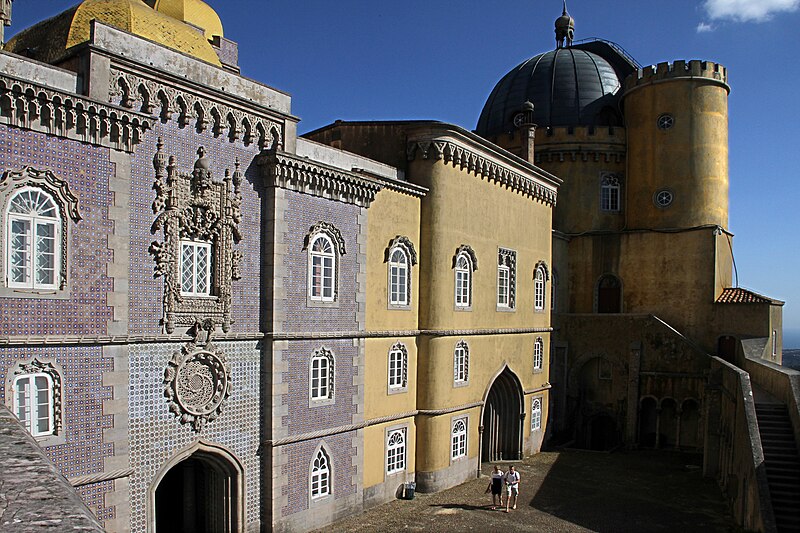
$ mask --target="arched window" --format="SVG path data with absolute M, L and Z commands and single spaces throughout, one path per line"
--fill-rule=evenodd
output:
M 311 490 L 310 491 L 312 499 L 317 499 L 329 495 L 331 490 L 330 477 L 330 460 L 324 449 L 320 447 L 314 459 L 311 470 L 310 479 Z
M 9 287 L 35 289 L 59 289 L 62 253 L 61 245 L 62 215 L 57 204 L 51 196 L 41 189 L 33 187 L 25 187 L 11 197 L 8 205 L 6 224 L 7 229 L 6 262 L 7 281 Z
M 542 401 L 540 397 L 536 397 L 532 399 L 531 420 L 531 431 L 541 430 L 542 410 Z
M 395 392 L 407 389 L 407 359 L 408 359 L 406 346 L 401 343 L 397 343 L 389 350 L 388 369 L 388 385 L 390 392 Z
M 406 458 L 406 429 L 402 428 L 387 432 L 387 443 L 386 468 L 387 474 L 397 473 L 405 470 Z
M 451 459 L 456 459 L 467 456 L 467 419 L 465 417 L 453 420 L 451 442 Z
M 545 293 L 546 273 L 543 266 L 537 266 L 535 271 L 534 280 L 534 308 L 538 311 L 544 310 L 545 304 Z
M 615 174 L 611 173 L 601 173 L 601 211 L 610 212 L 620 212 L 620 192 L 621 190 L 619 177 Z
M 410 274 L 409 261 L 407 255 L 401 247 L 396 247 L 391 250 L 389 260 L 389 301 L 390 305 L 405 306 L 409 305 L 409 288 Z
M 456 308 L 469 308 L 472 304 L 472 275 L 473 267 L 472 260 L 467 252 L 462 252 L 457 255 L 455 262 L 455 304 Z
M 534 346 L 533 361 L 533 367 L 534 371 L 540 371 L 543 367 L 543 341 L 541 337 L 540 337 L 535 340 Z
M 599 279 L 597 287 L 597 313 L 622 313 L 622 284 L 619 278 L 612 274 L 606 274 Z
M 497 303 L 497 307 L 504 310 L 509 309 L 514 309 L 515 305 L 516 286 L 515 282 L 516 274 L 516 251 L 500 248 L 498 249 L 498 260 Z
M 455 345 L 454 356 L 454 382 L 457 386 L 466 384 L 468 382 L 469 372 L 469 349 L 468 344 L 464 341 L 460 341 Z
M 334 382 L 334 358 L 332 352 L 324 348 L 320 348 L 314 354 L 310 362 L 310 397 L 312 401 L 330 400 L 333 398 Z
M 54 434 L 55 427 L 54 420 L 54 396 L 53 379 L 46 373 L 21 374 L 14 378 L 13 387 L 14 396 L 13 403 L 14 412 L 22 423 L 34 437 Z
M 333 302 L 335 297 L 336 253 L 331 239 L 326 233 L 319 233 L 313 239 L 309 247 L 309 269 L 308 292 L 311 301 Z

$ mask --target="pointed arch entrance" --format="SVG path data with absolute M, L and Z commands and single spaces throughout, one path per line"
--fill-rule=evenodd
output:
M 225 533 L 242 531 L 244 519 L 242 468 L 234 456 L 222 448 L 199 443 L 190 449 L 176 455 L 164 468 L 160 476 L 154 482 L 152 492 L 152 529 L 157 533 L 167 532 L 172 533 L 190 532 L 195 533 Z
M 481 456 L 484 462 L 493 462 L 522 459 L 522 426 L 525 412 L 523 402 L 522 388 L 519 380 L 515 374 L 506 366 L 502 372 L 496 377 L 487 395 L 483 413 L 482 452 Z

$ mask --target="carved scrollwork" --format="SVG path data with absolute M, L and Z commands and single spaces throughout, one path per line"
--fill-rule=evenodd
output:
M 226 170 L 223 181 L 214 180 L 210 164 L 202 146 L 198 150 L 198 159 L 191 173 L 178 173 L 174 157 L 167 157 L 163 151 L 163 144 L 160 138 L 154 160 L 156 175 L 153 187 L 157 195 L 151 206 L 156 217 L 151 227 L 151 233 L 163 232 L 163 241 L 153 241 L 148 249 L 155 260 L 154 277 L 163 277 L 165 282 L 163 302 L 164 312 L 162 323 L 168 333 L 172 333 L 177 325 L 192 325 L 197 315 L 205 316 L 226 332 L 230 330 L 232 297 L 231 282 L 241 278 L 240 266 L 241 252 L 232 249 L 242 238 L 238 225 L 241 220 L 241 185 L 243 177 L 237 160 L 233 174 Z M 202 295 L 192 291 L 185 292 L 182 283 L 182 243 L 201 243 L 209 252 L 209 267 L 210 279 L 203 281 L 209 285 Z
M 60 435 L 62 426 L 62 382 L 61 375 L 54 365 L 49 362 L 43 362 L 35 358 L 30 363 L 19 363 L 11 375 L 16 376 L 30 374 L 47 374 L 50 378 L 52 382 L 52 399 L 53 405 L 52 409 L 53 417 L 53 435 Z
M 346 252 L 344 239 L 339 229 L 332 224 L 324 221 L 320 221 L 310 227 L 308 232 L 305 236 L 303 250 L 306 250 L 314 236 L 320 233 L 326 233 L 333 241 L 339 255 L 344 255 Z
M 388 262 L 392 251 L 394 248 L 399 247 L 403 249 L 407 254 L 412 265 L 416 265 L 418 261 L 416 251 L 413 244 L 408 237 L 399 235 L 390 240 L 388 245 L 384 252 L 384 262 Z
M 212 319 L 201 320 L 196 317 L 192 331 L 194 338 L 173 354 L 164 374 L 164 394 L 168 401 L 170 411 L 177 416 L 182 424 L 189 424 L 196 433 L 200 432 L 206 424 L 214 420 L 221 414 L 225 400 L 231 395 L 231 368 L 224 354 L 215 347 L 211 341 L 215 325 Z

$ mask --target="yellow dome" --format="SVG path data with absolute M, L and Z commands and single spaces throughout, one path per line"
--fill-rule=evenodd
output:
M 94 19 L 215 65 L 221 66 L 220 60 L 210 43 L 200 32 L 176 19 L 156 11 L 140 0 L 85 0 L 80 4 L 52 18 L 39 23 L 19 33 L 8 42 L 4 48 L 12 52 L 23 54 L 30 51 L 34 59 L 52 64 L 63 58 L 69 48 L 88 41 L 90 37 L 90 22 Z
M 155 0 L 154 5 L 152 1 L 150 2 L 157 11 L 174 18 L 188 23 L 202 29 L 204 31 L 206 39 L 212 40 L 214 36 L 224 36 L 221 20 L 213 8 L 201 0 Z

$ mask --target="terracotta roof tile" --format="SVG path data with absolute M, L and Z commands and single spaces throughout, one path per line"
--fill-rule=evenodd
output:
M 727 303 L 740 304 L 738 303 L 750 304 L 754 303 L 761 304 L 775 304 L 782 305 L 783 302 L 764 296 L 743 288 L 724 288 L 723 291 L 716 301 L 716 303 Z

